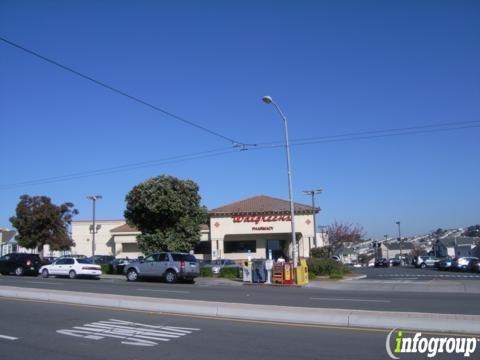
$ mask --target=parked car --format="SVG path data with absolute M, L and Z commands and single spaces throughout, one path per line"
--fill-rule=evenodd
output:
M 95 255 L 87 258 L 91 263 L 96 264 L 102 265 L 106 265 L 110 264 L 114 259 L 115 261 L 115 257 L 110 255 Z
M 239 269 L 240 267 L 235 261 L 228 259 L 219 259 L 221 260 L 216 260 L 212 261 L 212 266 L 211 266 L 213 275 L 214 274 L 219 274 L 221 269 L 224 268 L 235 268 Z
M 400 259 L 396 258 L 390 258 L 389 261 L 389 265 L 392 266 L 400 266 L 401 264 L 401 263 Z
M 377 267 L 389 267 L 389 260 L 385 258 L 379 258 L 375 260 L 375 262 L 374 266 Z
M 440 270 L 451 270 L 452 264 L 453 259 L 449 258 L 445 258 L 445 259 L 439 261 L 436 265 L 436 267 Z
M 80 254 L 73 254 L 69 255 L 63 255 L 58 258 L 71 258 L 82 259 L 86 259 L 87 257 L 87 256 Z
M 416 257 L 414 265 L 418 268 L 435 267 L 435 264 L 439 262 L 439 258 L 438 260 L 436 257 L 430 256 L 419 256 L 417 257 Z
M 67 276 L 72 279 L 79 277 L 89 277 L 100 278 L 101 274 L 102 274 L 100 265 L 92 264 L 89 260 L 80 258 L 81 259 L 70 257 L 62 257 L 53 263 L 49 265 L 45 265 L 40 268 L 38 272 L 43 276 L 41 277 L 47 278 L 50 276 Z
M 130 260 L 125 258 L 117 258 L 113 260 L 108 264 L 109 272 L 109 273 L 114 274 L 123 274 L 125 266 L 130 263 Z
M 37 274 L 39 269 L 42 264 L 41 258 L 37 254 L 15 253 L 10 253 L 5 255 L 0 258 L 0 273 L 3 275 L 7 275 L 13 273 L 18 276 L 29 274 Z
M 42 265 L 48 265 L 52 263 L 58 259 L 57 257 L 49 256 L 45 256 L 47 257 L 43 257 L 42 261 Z
M 124 269 L 124 273 L 128 281 L 135 281 L 142 277 L 161 277 L 168 283 L 175 283 L 178 279 L 194 282 L 194 279 L 199 276 L 200 272 L 199 264 L 195 256 L 187 253 L 171 252 L 163 252 L 149 255 L 142 260 L 129 263 Z
M 466 271 L 470 261 L 476 259 L 478 260 L 478 258 L 474 257 L 457 257 L 453 259 L 452 264 L 451 266 L 454 271 Z
M 213 261 L 211 260 L 200 260 L 199 263 L 200 268 L 205 268 L 212 267 L 213 265 Z
M 467 271 L 473 272 L 480 273 L 480 259 L 472 259 L 467 266 Z

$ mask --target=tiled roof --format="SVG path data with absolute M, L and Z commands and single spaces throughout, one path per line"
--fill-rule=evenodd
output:
M 210 210 L 209 213 L 213 215 L 247 214 L 269 214 L 273 213 L 286 214 L 290 214 L 290 205 L 289 201 L 262 195 L 253 197 L 239 201 L 220 207 Z M 295 203 L 295 213 L 300 214 L 310 214 L 317 213 L 321 210 L 318 208 L 313 209 L 311 206 Z
M 200 226 L 200 230 L 203 231 L 209 231 L 210 227 L 209 229 L 209 225 L 205 224 L 201 224 Z
M 125 233 L 140 232 L 136 228 L 129 225 L 125 223 L 125 224 L 122 225 L 112 229 L 110 232 L 115 233 Z
M 398 243 L 383 243 L 388 250 L 399 250 L 400 248 L 400 244 Z M 413 244 L 409 242 L 402 242 L 402 250 L 409 250 L 413 249 Z

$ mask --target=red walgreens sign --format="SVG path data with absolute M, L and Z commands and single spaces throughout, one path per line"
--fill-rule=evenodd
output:
M 242 223 L 240 222 L 249 223 L 253 223 L 257 224 L 261 222 L 270 222 L 287 221 L 291 221 L 291 216 L 289 215 L 266 215 L 246 216 L 240 215 L 238 216 L 232 216 L 233 222 L 236 223 Z

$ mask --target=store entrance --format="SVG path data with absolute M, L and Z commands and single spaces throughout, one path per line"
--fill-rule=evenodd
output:
M 277 261 L 279 257 L 280 258 L 287 259 L 286 257 L 285 240 L 267 240 L 266 243 L 266 253 L 267 259 L 270 249 L 272 252 L 272 256 L 273 260 Z

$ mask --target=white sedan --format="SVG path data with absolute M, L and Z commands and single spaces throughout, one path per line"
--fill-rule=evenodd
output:
M 78 276 L 86 276 L 98 278 L 102 275 L 101 266 L 93 264 L 91 262 L 85 259 L 80 259 L 68 257 L 63 257 L 51 264 L 42 266 L 39 270 L 39 272 L 44 278 L 48 278 L 50 276 L 67 276 L 72 279 L 76 278 Z

